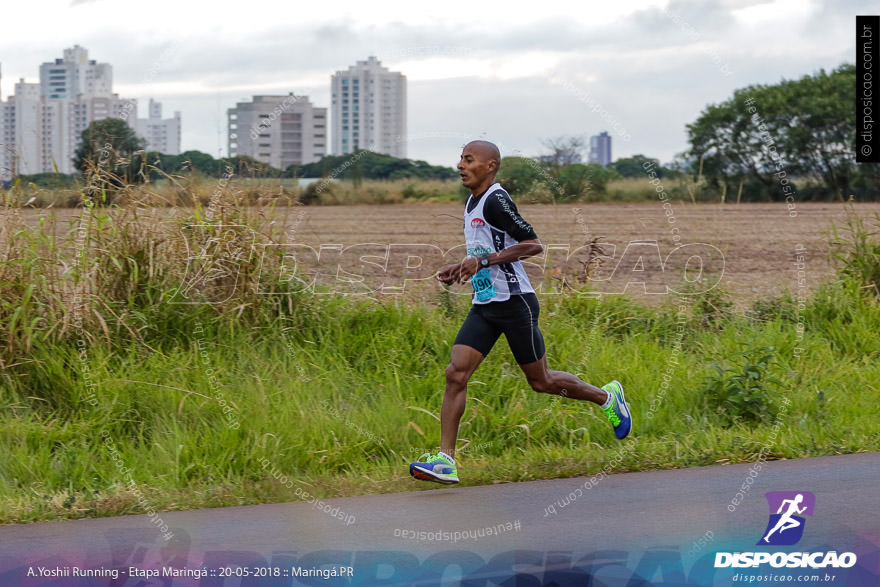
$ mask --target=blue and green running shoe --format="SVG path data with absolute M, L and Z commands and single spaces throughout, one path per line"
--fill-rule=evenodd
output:
M 625 438 L 630 434 L 632 427 L 632 420 L 630 412 L 625 399 L 623 387 L 618 381 L 615 380 L 601 387 L 611 395 L 611 402 L 608 407 L 602 408 L 613 425 L 616 437 L 621 440 Z
M 444 453 L 440 452 L 433 456 L 429 453 L 422 454 L 418 461 L 410 464 L 410 474 L 415 478 L 420 480 L 431 481 L 443 484 L 454 484 L 459 483 L 459 479 L 457 475 L 457 468 L 453 460 Z

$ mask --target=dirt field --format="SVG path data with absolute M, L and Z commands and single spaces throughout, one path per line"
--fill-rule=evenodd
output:
M 832 277 L 828 243 L 832 222 L 841 227 L 850 208 L 866 219 L 880 213 L 880 204 L 861 204 L 854 207 L 830 203 L 799 203 L 790 211 L 785 203 L 732 205 L 675 203 L 665 209 L 660 202 L 631 204 L 523 205 L 519 211 L 532 223 L 543 243 L 549 247 L 550 264 L 542 258 L 528 269 L 533 282 L 562 289 L 562 276 L 576 285 L 589 251 L 581 247 L 597 236 L 606 254 L 603 264 L 592 274 L 591 289 L 605 293 L 625 293 L 644 299 L 658 298 L 657 294 L 681 287 L 687 263 L 687 279 L 704 288 L 717 284 L 731 294 L 737 306 L 744 306 L 756 299 L 776 295 L 788 288 L 793 294 L 799 286 L 811 290 Z M 346 247 L 357 244 L 424 243 L 446 251 L 462 243 L 462 205 L 436 205 L 311 207 L 288 210 L 288 241 L 305 244 L 316 249 L 335 242 Z M 435 264 L 458 260 L 464 250 L 460 249 L 433 260 Z M 370 248 L 361 246 L 346 252 L 362 254 Z M 705 280 L 697 279 L 702 260 Z M 419 251 L 429 249 L 413 247 L 413 254 L 423 256 Z M 686 246 L 667 258 L 675 246 Z M 395 272 L 392 261 L 386 271 Z
M 795 294 L 801 286 L 809 292 L 832 277 L 828 243 L 832 222 L 842 226 L 850 209 L 867 219 L 880 214 L 880 203 L 851 206 L 829 203 L 798 203 L 792 211 L 784 203 L 731 205 L 676 203 L 654 203 L 522 205 L 520 211 L 533 225 L 545 247 L 545 255 L 533 259 L 527 270 L 533 283 L 543 294 L 570 290 L 569 285 L 605 294 L 625 294 L 647 302 L 661 302 L 671 291 L 680 291 L 686 279 L 696 290 L 719 286 L 730 294 L 737 307 L 745 307 L 756 299 L 772 297 L 787 289 Z M 314 287 L 370 295 L 404 294 L 421 298 L 433 296 L 442 289 L 430 276 L 443 264 L 460 260 L 463 256 L 462 205 L 456 204 L 298 207 L 279 209 L 288 244 L 291 274 Z M 59 230 L 78 214 L 78 210 L 57 210 Z M 585 262 L 594 258 L 589 280 L 585 281 Z M 455 286 L 456 293 L 470 295 L 468 286 Z M 589 242 L 595 239 L 601 247 L 590 252 Z M 40 211 L 28 210 L 25 214 L 35 220 Z

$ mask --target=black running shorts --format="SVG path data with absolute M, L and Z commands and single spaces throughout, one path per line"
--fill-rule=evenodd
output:
M 499 337 L 503 332 L 518 364 L 528 364 L 539 360 L 546 354 L 543 338 L 538 326 L 539 305 L 536 293 L 512 295 L 507 301 L 473 305 L 453 343 L 465 345 L 476 349 L 486 357 Z

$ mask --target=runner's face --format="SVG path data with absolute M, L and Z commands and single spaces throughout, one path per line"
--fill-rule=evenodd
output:
M 494 161 L 488 159 L 483 151 L 466 144 L 463 150 L 458 167 L 463 185 L 469 189 L 473 190 L 480 186 L 494 171 L 495 166 Z

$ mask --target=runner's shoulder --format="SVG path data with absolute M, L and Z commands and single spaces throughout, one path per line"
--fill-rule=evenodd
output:
M 518 211 L 512 198 L 504 188 L 499 187 L 493 190 L 486 195 L 485 207 L 489 208 L 494 212 L 510 214 L 510 211 Z
M 512 203 L 513 201 L 510 195 L 504 188 L 499 185 L 498 187 L 490 191 L 487 195 L 488 200 L 494 199 L 498 201 L 507 201 Z

